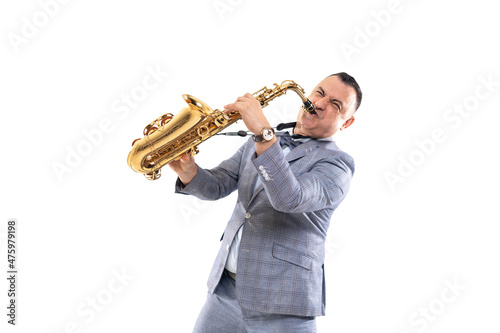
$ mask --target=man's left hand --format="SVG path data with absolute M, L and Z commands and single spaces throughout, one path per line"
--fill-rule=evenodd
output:
M 265 115 L 259 102 L 252 94 L 246 93 L 245 95 L 238 97 L 235 102 L 224 106 L 225 112 L 230 113 L 228 112 L 238 111 L 241 115 L 243 121 L 248 130 L 257 135 L 261 133 L 262 129 L 266 127 L 271 127 Z

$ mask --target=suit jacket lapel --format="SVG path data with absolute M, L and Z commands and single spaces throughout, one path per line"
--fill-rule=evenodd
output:
M 289 162 L 299 159 L 303 157 L 307 154 L 313 151 L 319 147 L 318 141 L 314 140 L 310 140 L 306 142 L 297 147 L 291 151 L 286 155 L 286 160 Z
M 253 190 L 256 179 L 258 177 L 258 173 L 251 161 L 248 161 L 244 169 L 243 174 L 248 176 L 243 179 L 245 186 L 239 186 L 239 194 L 242 203 L 249 203 L 255 194 Z
M 250 197 L 249 203 L 253 201 L 257 194 L 264 189 L 262 182 L 259 182 L 258 186 L 256 187 L 255 192 L 254 190 L 251 199 Z M 254 186 L 254 183 L 252 183 L 252 190 Z M 258 180 L 254 178 L 254 181 L 256 181 Z

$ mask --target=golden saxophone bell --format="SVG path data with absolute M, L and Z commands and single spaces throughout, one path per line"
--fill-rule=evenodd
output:
M 144 174 L 148 180 L 155 180 L 160 177 L 161 168 L 172 161 L 179 159 L 186 154 L 193 156 L 198 153 L 198 145 L 239 120 L 241 116 L 238 112 L 226 113 L 217 109 L 213 110 L 205 103 L 196 97 L 186 94 L 182 96 L 188 105 L 175 115 L 168 113 L 163 115 L 146 126 L 143 131 L 144 137 L 133 141 L 131 150 L 127 159 L 128 166 L 136 172 Z M 265 87 L 253 94 L 263 107 L 267 106 L 269 101 L 286 93 L 289 88 L 298 94 L 302 100 L 304 112 L 315 113 L 313 104 L 305 97 L 303 89 L 293 81 L 287 80 L 271 89 Z

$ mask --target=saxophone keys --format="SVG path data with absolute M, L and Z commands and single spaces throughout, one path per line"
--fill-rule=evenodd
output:
M 146 136 L 155 132 L 158 128 L 156 124 L 152 123 L 145 127 L 143 132 L 144 136 Z
M 197 133 L 202 139 L 206 137 L 209 133 L 209 130 L 207 126 L 202 126 L 197 129 Z
M 195 146 L 193 147 L 186 152 L 191 156 L 193 156 L 199 153 L 199 150 L 197 146 Z
M 169 113 L 167 113 L 160 117 L 160 126 L 163 126 L 169 122 L 170 122 L 173 117 L 174 117 L 173 114 Z
M 144 174 L 145 178 L 151 181 L 156 180 L 161 177 L 161 169 L 157 169 L 159 170 L 153 171 L 154 172 Z

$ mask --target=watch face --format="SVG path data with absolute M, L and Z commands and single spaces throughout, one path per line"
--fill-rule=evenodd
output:
M 273 129 L 265 129 L 262 134 L 263 138 L 267 141 L 271 140 L 272 139 L 274 134 L 272 130 Z

